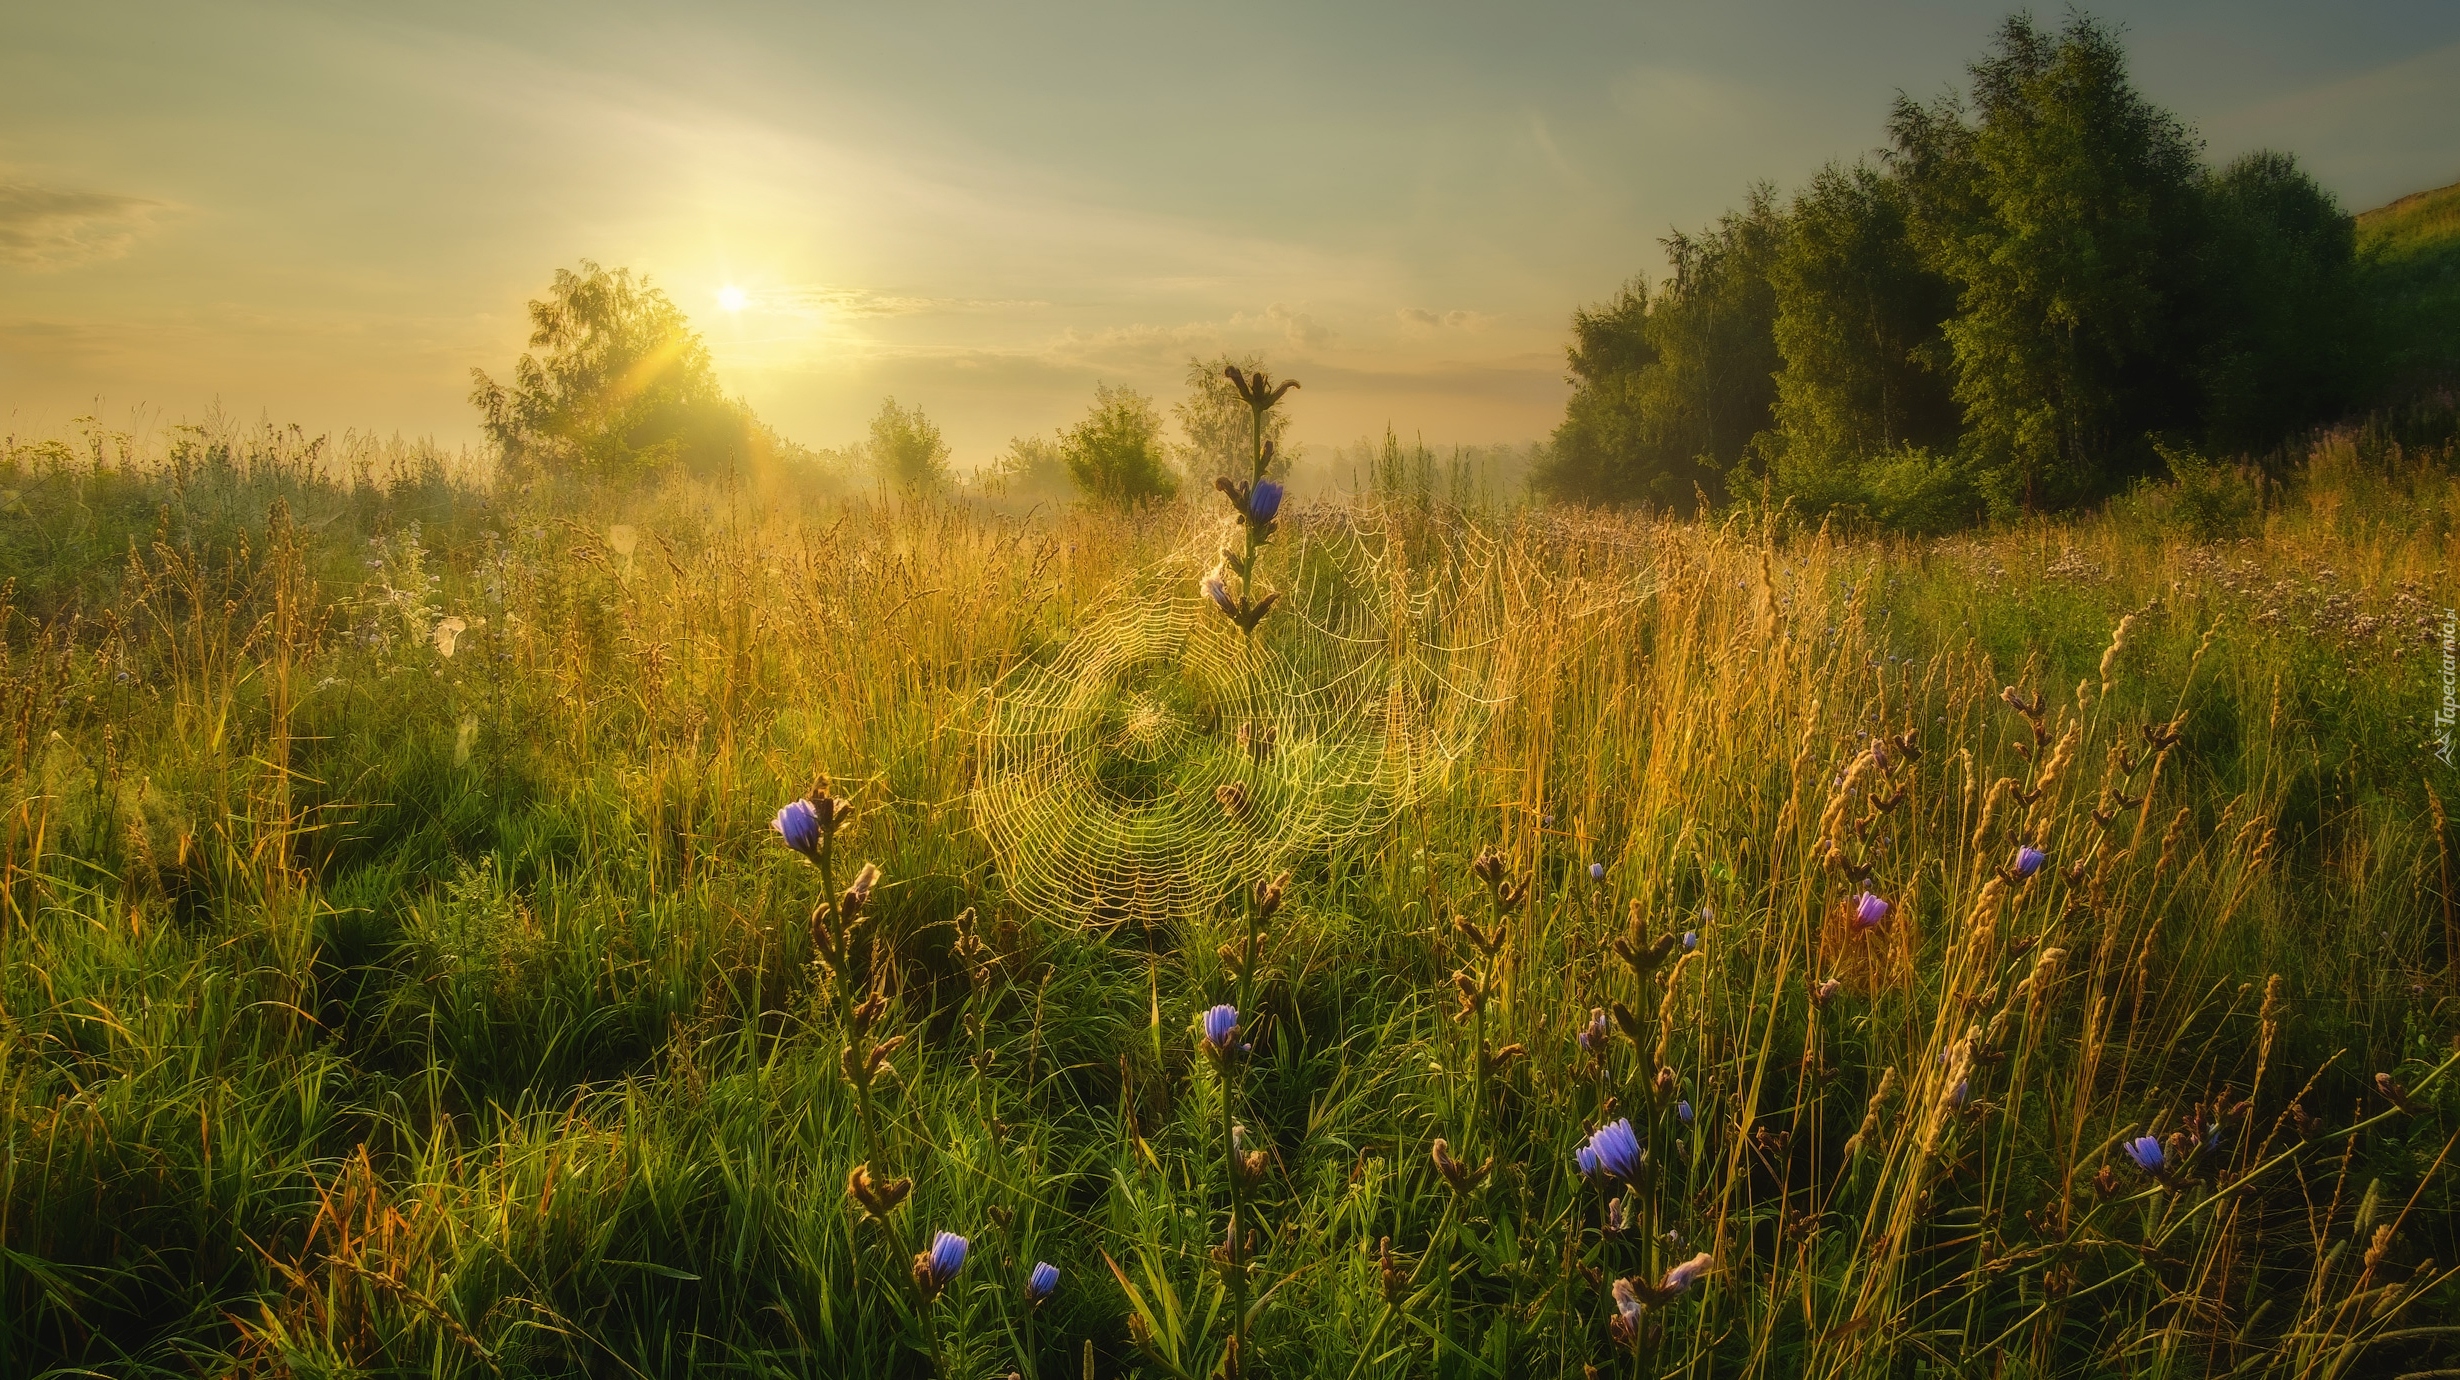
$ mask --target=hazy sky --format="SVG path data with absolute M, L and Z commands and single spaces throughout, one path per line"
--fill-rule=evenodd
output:
M 0 427 L 56 435 L 79 412 L 179 420 L 213 407 L 307 425 L 474 440 L 468 369 L 503 371 L 524 344 L 523 302 L 582 257 L 648 271 L 706 335 L 726 384 L 788 435 L 818 446 L 851 441 L 886 393 L 940 418 L 965 465 L 1080 414 L 1098 378 L 1174 398 L 1189 354 L 1256 348 L 1307 386 L 1294 398 L 1296 435 L 1320 447 L 1393 425 L 1436 442 L 1535 439 L 1560 417 L 1568 313 L 1661 261 L 1657 236 L 1712 219 L 1756 179 L 1791 187 L 1822 162 L 1875 148 L 1894 92 L 1928 96 L 1958 82 L 2006 7 L 1958 3 L 997 5 L 993 4 L 44 4 L 0 7 Z M 2140 85 L 2198 127 L 2215 159 L 2265 145 L 2294 152 L 2354 211 L 2460 175 L 2460 3 L 2217 1 L 2095 6 L 2125 27 Z

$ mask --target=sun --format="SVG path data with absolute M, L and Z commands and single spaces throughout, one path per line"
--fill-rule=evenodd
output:
M 721 288 L 718 297 L 720 307 L 729 312 L 741 311 L 747 303 L 747 294 L 740 287 L 730 284 Z

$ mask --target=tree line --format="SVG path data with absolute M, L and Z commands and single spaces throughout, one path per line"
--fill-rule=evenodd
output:
M 1574 393 L 1535 485 L 1553 497 L 1691 510 L 1704 501 L 1765 494 L 1817 511 L 1852 510 L 1899 531 L 1941 531 L 1984 517 L 2086 503 L 2180 455 L 2256 453 L 2360 403 L 2372 381 L 2351 217 L 2288 155 L 2263 151 L 2211 168 L 2191 130 L 2133 87 L 2116 31 L 2081 14 L 2053 32 L 2022 13 L 2005 20 L 1963 92 L 1924 103 L 1899 94 L 1877 157 L 1823 168 L 1788 199 L 1764 184 L 1704 231 L 1664 238 L 1670 271 L 1575 313 L 1569 359 Z
M 677 473 L 704 478 L 785 471 L 835 484 L 877 482 L 899 490 L 938 491 L 957 483 L 941 428 L 919 407 L 884 398 L 862 441 L 844 450 L 816 450 L 785 440 L 721 388 L 705 345 L 678 307 L 644 276 L 583 260 L 578 270 L 558 269 L 544 298 L 529 303 L 531 352 L 519 357 L 507 382 L 474 368 L 472 400 L 498 456 L 500 480 L 515 485 L 563 482 L 631 487 Z M 1126 385 L 1099 384 L 1085 416 L 1049 437 L 1018 437 L 978 480 L 1020 498 L 1075 498 L 1120 507 L 1172 498 L 1185 482 L 1208 488 L 1215 477 L 1246 475 L 1252 413 L 1227 376 L 1229 366 L 1251 374 L 1265 365 L 1260 355 L 1188 359 L 1185 397 L 1172 408 L 1176 440 L 1154 399 Z M 1266 440 L 1285 452 L 1286 413 L 1266 418 Z

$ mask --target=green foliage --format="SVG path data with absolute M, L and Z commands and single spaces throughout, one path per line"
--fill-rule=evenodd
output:
M 1186 375 L 1187 396 L 1171 409 L 1182 439 L 1173 451 L 1183 475 L 1199 489 L 1209 489 L 1217 477 L 1239 482 L 1252 480 L 1256 415 L 1225 371 L 1232 366 L 1249 375 L 1265 369 L 1265 359 L 1259 352 L 1233 356 L 1226 353 L 1209 360 L 1189 357 Z M 1282 444 L 1291 416 L 1275 409 L 1264 414 L 1262 442 L 1275 447 L 1267 477 L 1281 479 L 1288 475 L 1293 459 Z
M 1769 279 L 1782 220 L 1771 192 L 1755 188 L 1743 213 L 1730 213 L 1701 235 L 1673 234 L 1663 240 L 1673 271 L 1654 293 L 1638 278 L 1605 305 L 1576 312 L 1569 358 L 1575 390 L 1548 459 L 1532 478 L 1540 490 L 1555 497 L 1607 502 L 1637 502 L 1688 513 L 1701 493 L 1717 496 L 1724 472 L 1742 462 L 1756 435 L 1765 429 L 1780 360 L 1773 334 L 1774 298 Z
M 2349 218 L 2287 155 L 2258 152 L 2217 171 L 2203 168 L 2193 134 L 2132 86 L 2115 30 L 2081 14 L 2053 33 L 2021 14 L 2005 21 L 1962 96 L 1896 101 L 1884 163 L 1825 167 L 1780 210 L 1764 187 L 1706 236 L 1666 240 L 1675 275 L 1655 295 L 1637 279 L 1612 300 L 1574 315 L 1573 394 L 1539 487 L 1558 496 L 1683 507 L 1691 491 L 1749 490 L 1729 475 L 1753 471 L 1771 493 L 1811 511 L 1849 510 L 1912 533 L 1987 515 L 2079 506 L 2160 468 L 2152 437 L 2189 434 L 2214 452 L 2257 453 L 2292 441 L 2363 400 L 2382 367 L 2369 332 L 2393 322 L 2392 362 L 2403 378 L 2431 378 L 2440 338 L 2422 324 L 2460 316 L 2412 306 L 2437 291 L 2428 235 L 2382 234 L 2367 269 L 2383 307 L 2365 311 Z
M 2354 223 L 2331 197 L 2285 153 L 2261 152 L 2245 155 L 2206 179 L 2202 195 L 2207 221 L 2202 250 L 2208 273 L 2202 321 L 2203 428 L 2209 447 L 2243 454 L 2268 448 L 2304 428 L 2338 416 L 2361 400 L 2361 303 L 2354 256 Z
M 2220 464 L 2193 449 L 2156 442 L 2156 448 L 2173 482 L 2166 495 L 2170 523 L 2184 534 L 2199 541 L 2214 541 L 2251 536 L 2260 529 L 2264 499 L 2259 478 L 2244 468 Z
M 1971 119 L 1953 97 L 1925 107 L 1900 96 L 1891 122 L 1894 156 L 1911 192 L 1915 241 L 1926 262 L 1956 286 L 1957 310 L 1944 326 L 1965 426 L 1963 444 L 1996 505 L 2029 510 L 2071 504 L 2097 495 L 2112 477 L 2151 458 L 2137 455 L 2142 435 L 2192 418 L 2181 372 L 2194 343 L 2175 325 L 2195 283 L 2198 167 L 2195 142 L 2183 125 L 2134 90 L 2115 31 L 2079 14 L 2055 37 L 2020 14 L 2005 21 L 1992 52 L 1972 67 Z
M 1861 467 L 1862 492 L 1857 498 L 1873 519 L 1888 530 L 1908 535 L 1937 536 L 1974 524 L 1982 508 L 1981 498 L 1964 465 L 1956 457 L 1917 446 L 1908 446 L 1876 456 Z
M 1174 496 L 1179 485 L 1165 458 L 1161 417 L 1148 397 L 1127 386 L 1097 385 L 1095 400 L 1086 417 L 1062 435 L 1060 456 L 1073 483 L 1085 497 L 1103 506 L 1126 507 Z
M 1829 166 L 1794 198 L 1769 272 L 1776 306 L 1773 336 L 1784 365 L 1776 377 L 1772 435 L 1761 442 L 1778 490 L 1817 509 L 1867 500 L 1865 464 L 1908 446 L 1953 450 L 1958 422 L 1945 377 L 1946 354 L 1940 328 L 1953 303 L 1947 284 L 1922 266 L 1909 235 L 1904 185 L 1867 165 Z
M 989 479 L 1003 497 L 1028 501 L 1064 500 L 1071 493 L 1072 481 L 1066 465 L 1061 442 L 1048 437 L 1024 436 L 1012 438 L 1008 449 L 993 462 Z
M 705 476 L 723 472 L 746 458 L 753 421 L 744 407 L 723 396 L 706 350 L 678 308 L 644 277 L 584 260 L 579 272 L 558 269 L 546 298 L 529 303 L 532 351 L 517 360 L 509 386 L 474 368 L 472 399 L 508 479 L 518 483 L 540 474 L 599 483 L 634 484 L 674 469 Z
M 886 397 L 870 425 L 866 454 L 879 479 L 893 488 L 932 492 L 947 483 L 950 448 L 943 440 L 940 428 L 917 406 L 901 407 L 893 397 Z

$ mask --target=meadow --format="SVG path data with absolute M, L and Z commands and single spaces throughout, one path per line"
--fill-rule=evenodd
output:
M 1292 498 L 1264 575 L 1287 596 L 1248 641 L 1207 610 L 1197 580 L 1225 526 L 1214 495 L 1122 514 L 892 495 L 805 502 L 777 484 L 674 480 L 651 492 L 501 491 L 430 451 L 235 427 L 9 446 L 0 480 L 0 1372 L 14 1376 L 2393 1375 L 2460 1367 L 2460 920 L 2454 917 L 2454 774 L 2434 744 L 2460 550 L 2460 483 L 2447 412 L 2329 430 L 2283 475 L 2218 470 L 2072 517 L 1910 541 L 1743 501 L 1712 518 L 1454 504 L 1402 484 L 1343 505 Z M 1010 711 L 1032 683 L 1079 687 L 1083 717 L 1019 754 Z M 1196 651 L 1100 672 L 1102 647 L 1144 616 Z M 836 825 L 799 856 L 776 821 L 809 793 Z M 1080 767 L 1096 798 L 1010 801 Z M 1332 711 L 1284 714 L 1274 687 L 1297 673 Z M 1227 705 L 1295 727 L 1242 735 Z

